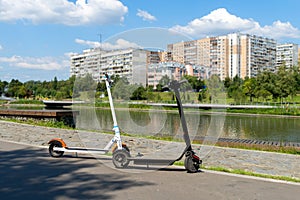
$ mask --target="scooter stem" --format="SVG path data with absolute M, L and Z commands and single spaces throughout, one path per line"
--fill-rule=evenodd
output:
M 108 75 L 106 74 L 105 73 L 106 81 L 105 79 L 106 85 L 110 105 L 113 121 L 113 129 L 115 133 L 114 140 L 117 143 L 118 149 L 122 149 L 122 144 L 120 135 L 120 131 L 118 126 L 116 117 L 115 110 L 112 98 L 111 89 L 111 82 Z

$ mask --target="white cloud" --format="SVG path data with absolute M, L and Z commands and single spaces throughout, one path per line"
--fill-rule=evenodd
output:
M 290 22 L 285 22 L 285 23 L 278 20 L 278 21 L 273 22 L 273 24 L 262 27 L 257 27 L 257 29 L 253 29 L 248 32 L 259 34 L 272 37 L 276 39 L 285 38 L 300 38 L 300 30 L 294 27 L 293 26 Z
M 140 17 L 145 21 L 156 21 L 156 17 L 152 15 L 146 11 L 138 9 L 138 11 L 136 15 Z
M 0 50 L 3 50 L 3 48 L 1 44 L 0 45 Z
M 257 22 L 250 18 L 248 19 L 244 19 L 237 16 L 231 14 L 224 8 L 220 8 L 213 11 L 209 14 L 200 18 L 195 19 L 190 22 L 185 26 L 177 25 L 169 29 L 177 32 L 178 31 L 199 38 L 209 36 L 214 36 L 231 33 L 232 32 L 240 32 L 259 35 L 276 39 L 287 38 L 300 38 L 300 30 L 294 27 L 288 22 L 275 21 L 272 25 L 262 26 Z
M 11 56 L 13 57 L 0 57 L 0 63 L 6 63 L 10 66 L 13 66 L 21 68 L 32 69 L 51 70 L 60 70 L 65 68 L 70 65 L 69 64 L 69 58 L 64 57 L 64 58 L 43 57 L 37 58 L 31 57 Z
M 76 39 L 75 42 L 79 44 L 87 46 L 91 48 L 96 48 L 100 47 L 105 50 L 114 50 L 118 49 L 135 48 L 142 48 L 142 47 L 135 43 L 122 39 L 120 39 L 116 40 L 115 44 L 110 43 L 106 42 L 100 44 L 100 42 L 90 41 L 80 39 Z
M 35 24 L 46 23 L 50 23 L 70 25 L 76 25 L 97 24 L 99 25 L 113 23 L 121 23 L 124 19 L 124 15 L 128 12 L 128 8 L 122 4 L 119 0 L 78 0 L 74 3 L 67 0 L 0 0 L 0 21 L 13 22 L 21 20 L 25 22 L 31 22 Z

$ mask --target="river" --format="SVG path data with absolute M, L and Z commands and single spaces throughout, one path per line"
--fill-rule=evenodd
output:
M 254 115 L 236 114 L 232 114 L 224 112 L 220 113 L 214 112 L 203 112 L 196 110 L 189 110 L 185 112 L 188 129 L 192 140 L 196 136 L 209 136 L 219 138 L 249 139 L 269 141 L 292 142 L 300 143 L 300 117 L 278 116 Z M 116 109 L 116 112 L 118 124 L 122 132 L 139 135 L 165 136 L 172 137 L 181 137 L 182 132 L 179 115 L 176 111 L 156 110 L 147 111 L 123 109 Z M 77 127 L 92 130 L 112 131 L 113 123 L 110 110 L 109 109 L 89 108 L 79 108 L 80 114 L 77 119 Z

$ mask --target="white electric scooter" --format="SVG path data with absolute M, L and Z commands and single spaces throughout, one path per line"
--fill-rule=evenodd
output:
M 113 104 L 111 92 L 110 87 L 111 89 L 111 82 L 107 74 L 106 77 L 106 81 L 105 79 L 109 100 L 110 106 L 113 118 L 114 125 L 113 129 L 115 133 L 114 136 L 104 148 L 105 149 L 90 148 L 72 147 L 68 147 L 64 141 L 60 138 L 55 138 L 51 140 L 48 142 L 49 146 L 49 152 L 50 156 L 55 157 L 59 157 L 63 156 L 64 152 L 77 153 L 82 153 L 101 154 L 105 154 L 109 152 L 112 148 L 112 152 L 117 151 L 125 150 L 129 152 L 129 150 L 126 145 L 126 144 L 122 143 L 119 128 L 117 124 L 114 106 Z

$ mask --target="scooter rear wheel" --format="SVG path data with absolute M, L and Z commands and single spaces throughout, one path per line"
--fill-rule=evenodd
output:
M 195 162 L 191 156 L 187 156 L 185 159 L 184 166 L 185 164 L 185 170 L 186 168 L 187 172 L 192 173 L 196 173 L 198 170 L 200 166 L 199 165 L 197 162 Z
M 49 146 L 49 153 L 51 157 L 59 157 L 63 156 L 64 152 L 65 151 L 54 151 L 53 148 L 56 147 L 62 147 L 62 146 L 61 142 L 57 141 L 52 142 Z
M 130 156 L 129 152 L 127 150 L 123 149 L 119 150 L 117 150 L 113 152 L 113 156 L 112 160 L 115 167 L 118 168 L 126 168 L 128 165 L 130 161 L 128 159 Z

